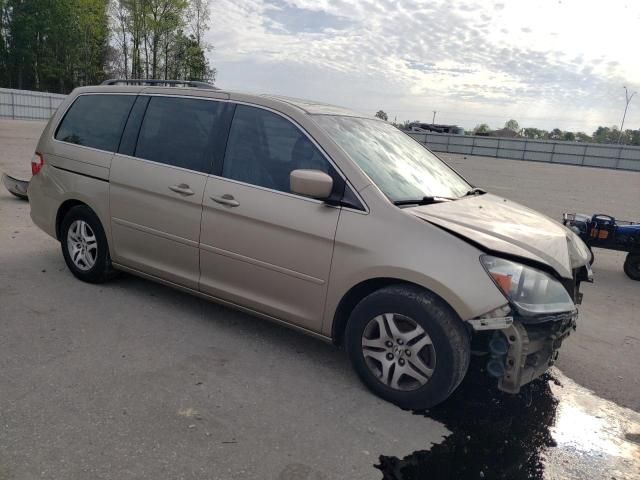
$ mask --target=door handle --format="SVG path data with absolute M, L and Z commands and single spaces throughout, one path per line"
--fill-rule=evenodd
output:
M 232 195 L 229 194 L 225 194 L 221 196 L 211 196 L 210 199 L 218 203 L 231 207 L 236 207 L 240 205 L 238 201 L 236 201 Z
M 182 183 L 182 184 L 170 186 L 168 188 L 172 191 L 180 194 L 185 196 L 189 196 L 194 195 L 194 192 L 190 189 L 189 185 Z

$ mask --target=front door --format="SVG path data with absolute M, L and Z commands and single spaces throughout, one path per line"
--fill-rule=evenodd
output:
M 201 276 L 200 287 L 203 292 L 282 319 L 315 331 L 320 331 L 336 230 L 340 209 L 327 206 L 323 202 L 293 194 L 289 190 L 289 173 L 297 168 L 318 169 L 334 175 L 333 168 L 307 136 L 286 118 L 265 109 L 238 104 L 231 127 L 221 175 L 208 177 L 203 202 L 203 218 L 201 240 Z
M 127 125 L 119 153 L 112 160 L 110 176 L 110 202 L 113 244 L 113 261 L 169 281 L 194 289 L 198 289 L 200 227 L 202 215 L 202 200 L 208 175 L 212 164 L 215 142 L 223 123 L 220 119 L 225 108 L 225 103 L 210 100 L 162 96 L 140 96 L 128 120 L 135 125 Z M 139 131 L 135 124 L 141 120 Z

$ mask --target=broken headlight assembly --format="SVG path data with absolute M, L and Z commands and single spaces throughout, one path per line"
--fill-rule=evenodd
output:
M 512 261 L 488 255 L 481 255 L 480 260 L 485 269 L 496 285 L 522 316 L 536 316 L 575 311 L 575 305 L 567 291 L 561 283 L 546 272 Z

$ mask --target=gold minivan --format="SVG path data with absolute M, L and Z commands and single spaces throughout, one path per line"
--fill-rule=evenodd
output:
M 576 326 L 580 281 L 591 280 L 588 249 L 572 231 L 534 211 L 474 187 L 420 144 L 388 123 L 333 106 L 282 97 L 229 92 L 193 83 L 113 80 L 99 86 L 78 88 L 69 95 L 45 128 L 32 161 L 32 177 L 28 192 L 33 222 L 60 242 L 67 267 L 78 279 L 96 284 L 112 278 L 118 270 L 132 273 L 296 328 L 345 347 L 359 377 L 375 394 L 404 408 L 423 409 L 444 401 L 462 381 L 472 353 L 485 356 L 487 373 L 496 378 L 499 389 L 512 393 L 547 370 L 556 360 L 558 347 Z

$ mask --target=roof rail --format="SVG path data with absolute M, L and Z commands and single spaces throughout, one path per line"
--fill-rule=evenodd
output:
M 107 79 L 100 84 L 103 85 L 119 85 L 117 84 L 134 85 L 151 86 L 155 85 L 160 86 L 175 86 L 182 85 L 188 87 L 218 90 L 220 89 L 206 82 L 186 80 L 173 80 L 151 79 Z

